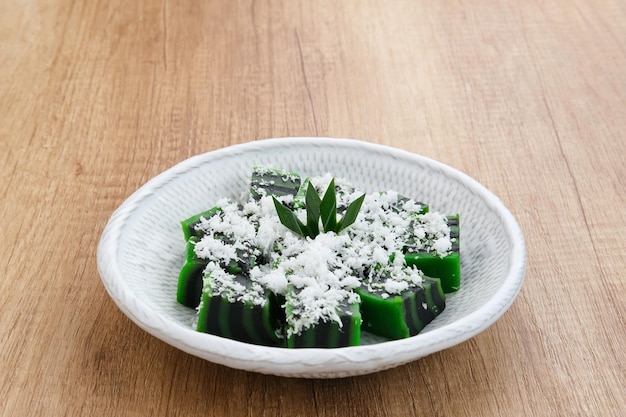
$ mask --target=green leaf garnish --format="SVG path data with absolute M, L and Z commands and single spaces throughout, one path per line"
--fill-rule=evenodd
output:
M 341 219 L 338 223 L 336 229 L 337 234 L 355 222 L 362 204 L 365 197 L 365 193 L 358 198 L 350 203 Z
M 327 232 L 331 231 L 335 231 L 337 223 L 337 210 L 335 190 L 334 179 L 332 179 L 329 184 L 327 189 L 321 201 L 320 210 L 320 214 L 324 231 Z
M 280 222 L 295 233 L 301 236 L 307 236 L 307 228 L 299 219 L 294 212 L 273 196 L 274 205 L 276 209 Z
M 319 234 L 319 226 L 320 212 L 321 200 L 318 194 L 313 185 L 309 181 L 305 197 L 306 203 L 307 221 L 307 225 L 306 225 L 309 237 L 313 238 Z
M 321 218 L 323 231 L 338 233 L 350 226 L 356 221 L 359 212 L 365 197 L 365 193 L 350 203 L 341 219 L 337 221 L 337 207 L 336 192 L 333 178 L 321 199 L 313 185 L 309 182 L 307 186 L 305 197 L 305 206 L 306 210 L 307 224 L 303 224 L 293 211 L 273 196 L 274 203 L 279 219 L 282 224 L 293 232 L 302 237 L 306 237 L 315 238 L 320 232 L 319 223 Z

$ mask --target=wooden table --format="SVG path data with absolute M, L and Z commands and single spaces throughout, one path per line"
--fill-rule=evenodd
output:
M 128 1 L 10 0 L 0 3 L 0 255 L 3 273 L 0 282 L 0 415 L 5 416 L 312 416 L 626 416 L 626 254 L 626 3 L 622 1 L 370 1 Z M 191 155 L 262 138 L 289 136 L 349 137 L 384 144 L 432 157 L 469 174 L 502 198 L 522 226 L 529 254 L 525 285 L 511 309 L 491 328 L 465 343 L 401 367 L 365 376 L 334 380 L 289 379 L 234 370 L 190 356 L 145 333 L 124 316 L 107 295 L 96 270 L 96 246 L 109 215 L 129 195 L 151 177 Z

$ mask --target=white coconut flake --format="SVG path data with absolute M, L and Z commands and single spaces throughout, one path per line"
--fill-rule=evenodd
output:
M 449 236 L 443 236 L 438 238 L 434 241 L 432 246 L 434 251 L 441 257 L 446 256 L 450 251 L 452 247 L 452 242 Z

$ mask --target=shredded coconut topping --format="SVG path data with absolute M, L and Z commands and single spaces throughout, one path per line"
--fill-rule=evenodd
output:
M 216 205 L 222 209 L 209 218 L 202 218 L 195 228 L 203 235 L 195 246 L 195 254 L 200 258 L 210 260 L 204 272 L 204 291 L 235 301 L 264 305 L 267 290 L 285 297 L 288 314 L 287 336 L 295 335 L 320 322 L 335 321 L 341 326 L 340 313 L 349 314 L 351 305 L 360 301 L 354 289 L 362 287 L 385 298 L 399 294 L 422 283 L 423 274 L 418 270 L 405 264 L 403 250 L 435 253 L 442 257 L 450 253 L 452 246 L 449 227 L 445 216 L 435 212 L 421 213 L 424 206 L 393 191 L 366 195 L 355 223 L 338 234 L 333 232 L 321 233 L 314 238 L 303 238 L 294 234 L 280 223 L 271 196 L 262 195 L 256 200 L 251 198 L 241 204 L 221 199 Z M 345 181 L 335 179 L 338 213 L 363 193 Z M 329 174 L 309 179 L 319 193 L 326 189 L 332 178 Z M 301 203 L 295 214 L 306 222 L 306 210 Z M 295 203 L 293 196 L 278 197 L 283 203 Z

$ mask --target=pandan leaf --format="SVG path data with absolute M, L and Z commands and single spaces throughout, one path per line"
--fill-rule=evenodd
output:
M 309 237 L 313 238 L 319 234 L 319 226 L 320 212 L 321 200 L 318 194 L 313 185 L 309 181 L 306 193 L 306 201 L 307 223 L 306 227 L 308 232 Z
M 303 237 L 307 237 L 307 228 L 289 208 L 279 201 L 274 197 L 272 197 L 274 202 L 275 207 L 280 221 L 283 225 L 295 233 Z
M 362 204 L 365 197 L 365 193 L 358 198 L 350 203 L 341 219 L 338 223 L 336 229 L 337 234 L 355 222 Z
M 334 179 L 332 179 L 321 201 L 320 210 L 320 214 L 324 231 L 327 232 L 331 231 L 335 231 L 337 224 L 337 210 L 335 190 Z
M 351 225 L 355 222 L 365 197 L 365 193 L 350 203 L 340 221 L 337 221 L 337 208 L 336 193 L 334 179 L 332 179 L 321 200 L 313 185 L 309 181 L 305 193 L 305 204 L 307 220 L 307 225 L 303 224 L 292 210 L 274 197 L 273 198 L 274 204 L 281 223 L 290 230 L 302 237 L 306 237 L 315 238 L 320 232 L 319 223 L 321 218 L 323 232 L 333 232 L 338 233 Z

